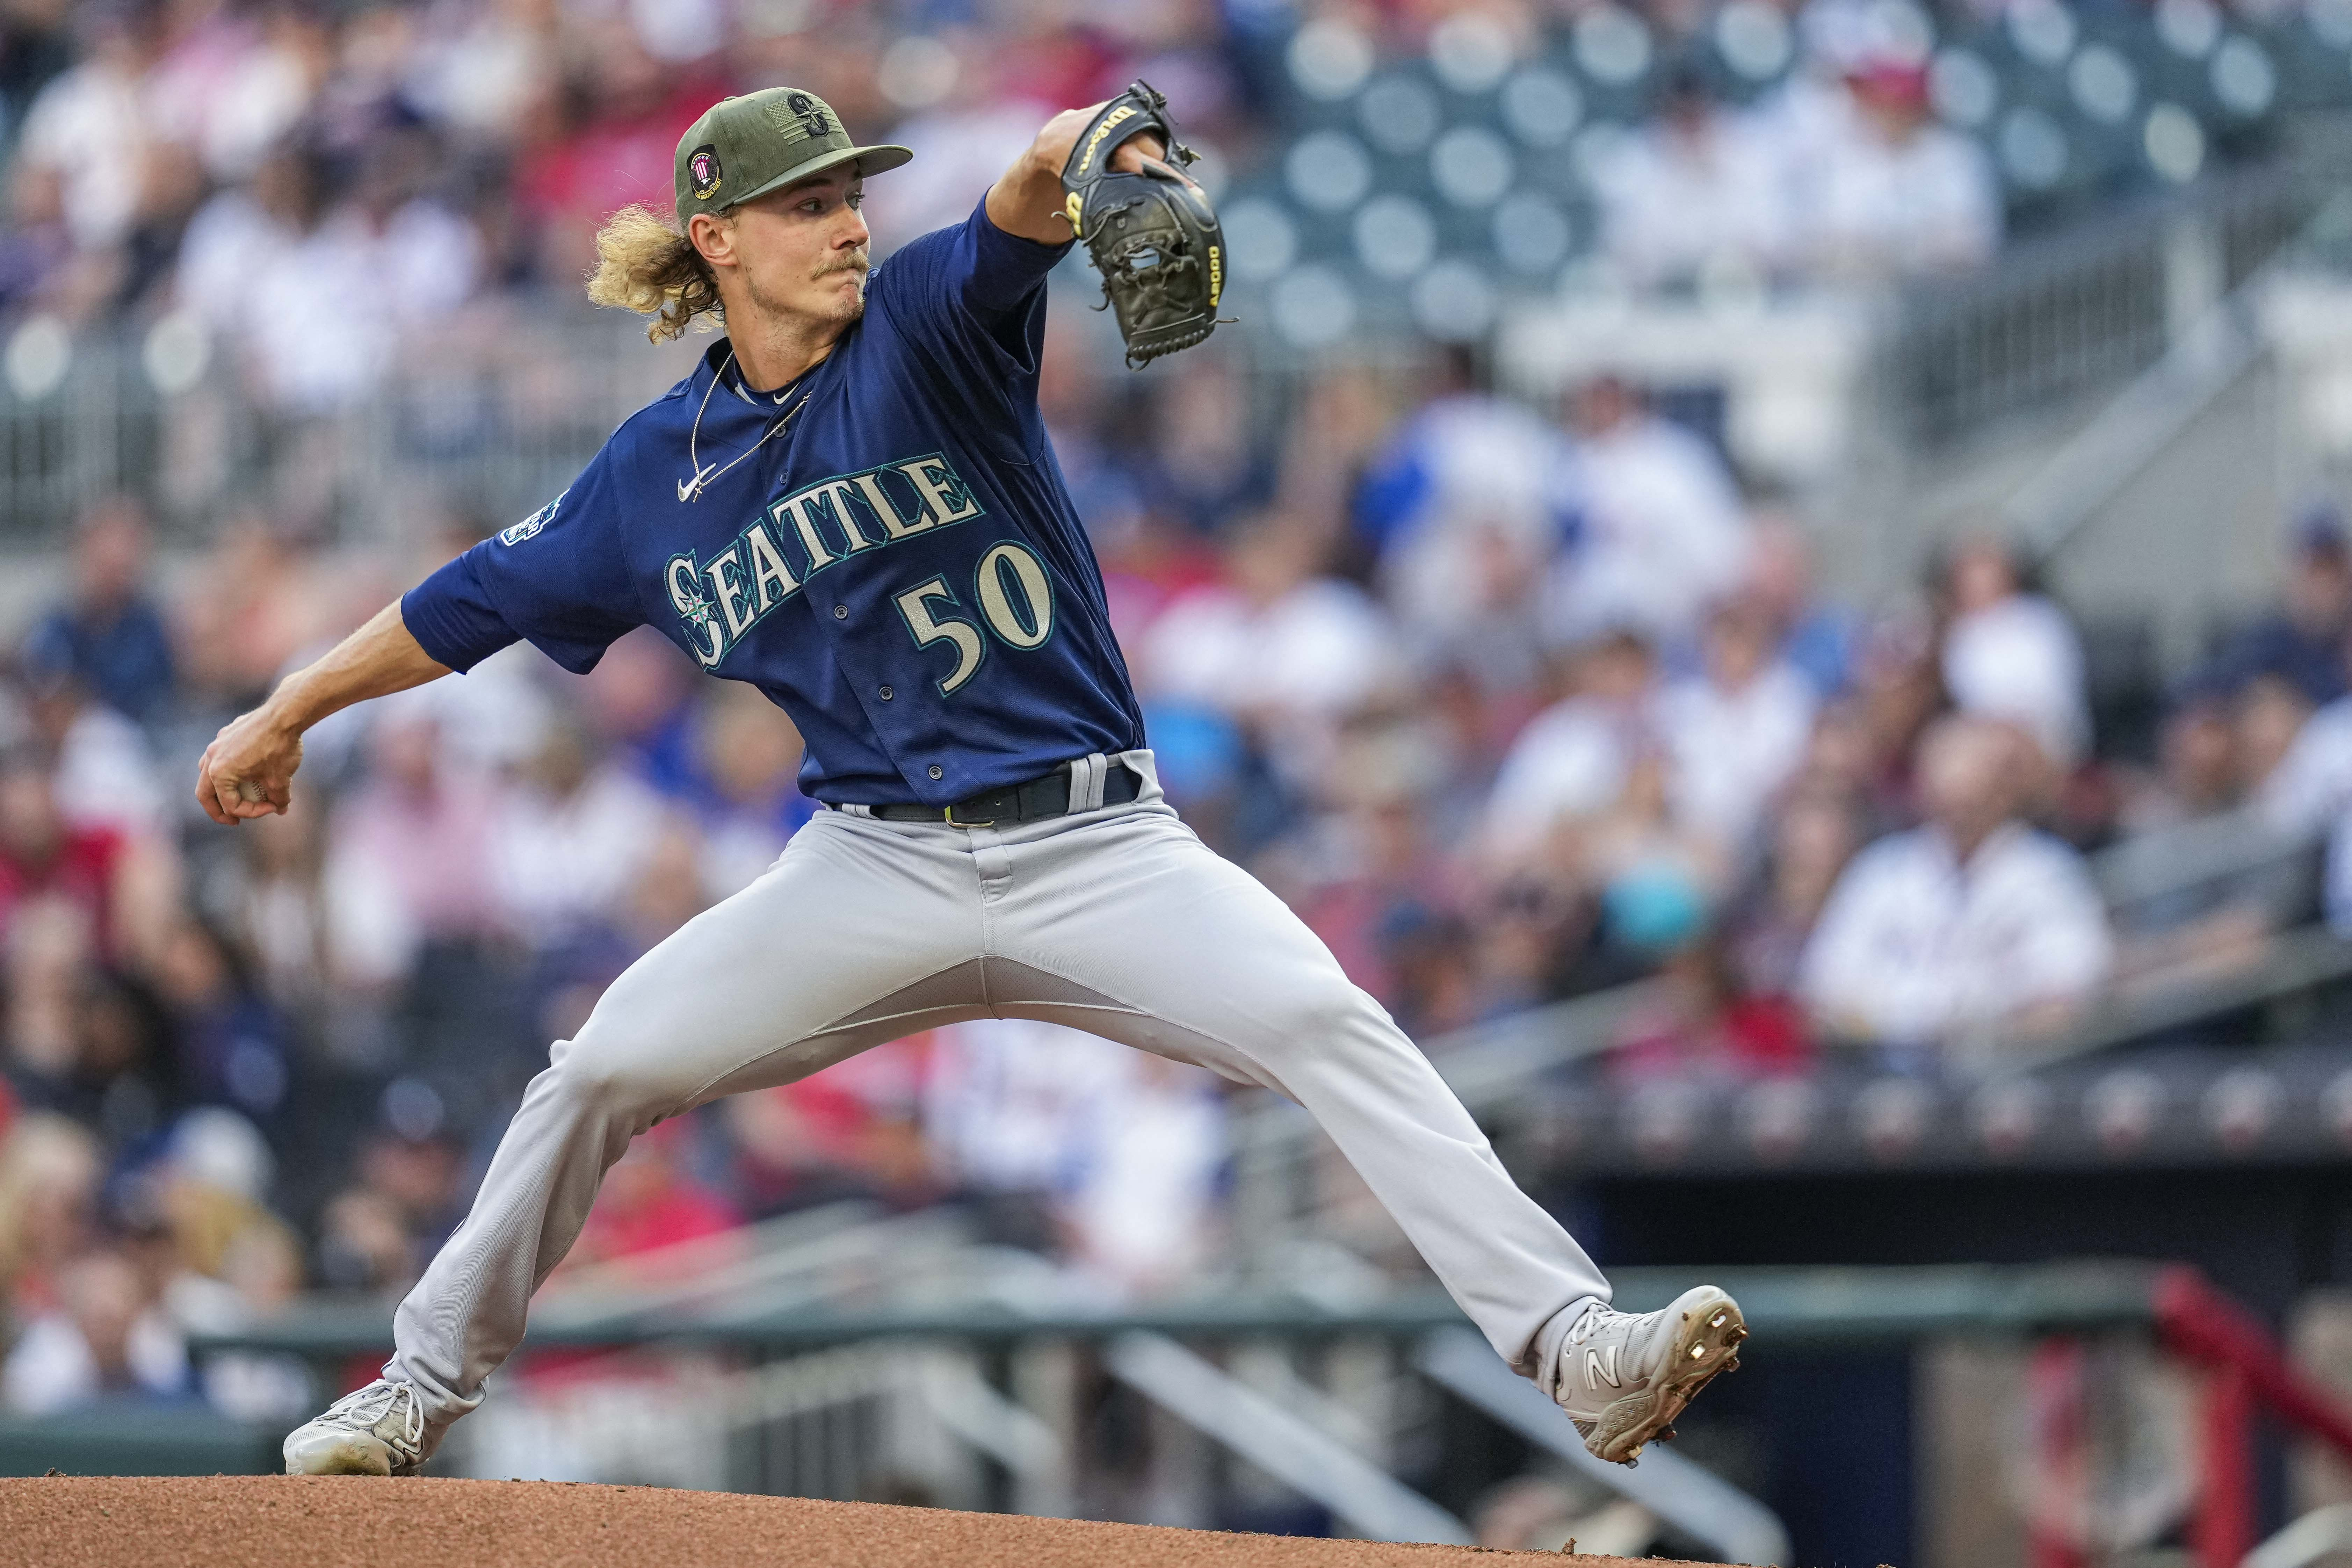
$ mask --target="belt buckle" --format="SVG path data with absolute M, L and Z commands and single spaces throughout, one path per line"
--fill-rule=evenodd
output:
M 982 819 L 962 819 L 956 815 L 958 805 L 965 803 L 956 803 L 942 808 L 944 820 L 948 825 L 969 828 L 993 826 L 997 821 L 993 817 Z

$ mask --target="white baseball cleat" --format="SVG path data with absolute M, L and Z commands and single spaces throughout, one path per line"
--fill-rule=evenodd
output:
M 282 1449 L 287 1475 L 415 1475 L 423 1465 L 424 1413 L 413 1384 L 379 1379 L 335 1402 L 319 1417 L 295 1430 L 286 1439 Z
M 1710 1285 L 1688 1290 L 1665 1309 L 1640 1315 L 1619 1312 L 1596 1301 L 1586 1308 L 1569 1330 L 1558 1357 L 1554 1396 L 1585 1438 L 1588 1450 L 1603 1460 L 1633 1466 L 1648 1441 L 1673 1437 L 1673 1422 L 1715 1375 L 1738 1367 L 1737 1349 L 1748 1333 L 1739 1309 L 1729 1295 Z

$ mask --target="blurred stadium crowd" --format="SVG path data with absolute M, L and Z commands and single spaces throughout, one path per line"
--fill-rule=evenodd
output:
M 2258 150 L 2279 106 L 2352 98 L 2340 57 L 2352 39 L 2352 13 L 2336 1 L 2225 12 L 2207 0 L 2074 11 L 2053 0 L 1924 8 L 1911 0 L 1662 0 L 1629 8 L 1608 0 L 1066 5 L 1057 0 L 873 6 L 819 0 L 517 0 L 331 5 L 285 0 L 14 0 L 0 19 L 0 131 L 9 160 L 8 222 L 0 242 L 0 310 L 47 310 L 68 321 L 177 310 L 228 345 L 268 405 L 296 416 L 337 411 L 363 396 L 404 343 L 457 353 L 467 340 L 468 303 L 573 285 L 601 218 L 627 201 L 667 208 L 674 138 L 711 100 L 740 87 L 786 79 L 819 90 L 854 127 L 914 145 L 918 162 L 871 193 L 880 248 L 956 216 L 1055 107 L 1098 100 L 1140 73 L 1172 95 L 1213 188 L 1239 195 L 1230 226 L 1238 278 L 1272 283 L 1326 252 L 1352 253 L 1358 274 L 1421 288 L 1414 311 L 1432 331 L 1464 325 L 1463 292 L 1551 285 L 1571 261 L 1639 287 L 1719 289 L 1947 271 L 1982 261 L 2000 241 L 2004 212 L 2194 177 L 2213 153 Z M 1318 316 L 1276 300 L 1277 328 Z M 1312 268 L 1291 292 L 1329 286 Z
M 2352 787 L 2351 550 L 2332 515 L 2307 519 L 2280 603 L 2173 694 L 2152 759 L 2102 747 L 2075 629 L 1990 533 L 1957 544 L 1911 595 L 1864 606 L 1823 598 L 1799 524 L 1746 495 L 1713 441 L 1606 377 L 1543 409 L 1493 395 L 1472 350 L 1317 371 L 1278 408 L 1220 342 L 1138 384 L 1112 380 L 1077 327 L 1059 305 L 1042 394 L 1061 461 L 1095 535 L 1164 784 L 1202 835 L 1275 886 L 1418 1038 L 1651 975 L 1670 981 L 1624 1030 L 1612 1071 L 1723 1077 L 1801 1073 L 1827 1049 L 1867 1049 L 1906 1071 L 2075 1019 L 2118 976 L 2249 963 L 2306 897 L 2293 878 L 2251 876 L 2112 922 L 2083 851 L 2259 801 L 2305 831 L 2331 825 Z M 456 1222 L 520 1087 L 632 958 L 761 873 L 807 815 L 792 726 L 751 689 L 700 680 L 670 645 L 640 631 L 575 679 L 525 648 L 315 731 L 293 812 L 231 832 L 206 825 L 186 797 L 194 758 L 217 725 L 497 520 L 455 510 L 405 545 L 331 543 L 310 521 L 244 516 L 163 571 L 139 501 L 90 506 L 72 534 L 71 586 L 20 637 L 0 702 L 0 1405 L 38 1413 L 110 1394 L 208 1399 L 237 1415 L 298 1415 L 310 1396 L 295 1369 L 221 1357 L 194 1390 L 183 1336 L 270 1309 L 306 1288 L 397 1296 Z M 629 199 L 666 205 L 677 132 L 730 86 L 792 80 L 922 152 L 871 201 L 883 242 L 958 216 L 1052 108 L 1150 77 L 1231 172 L 1271 155 L 1297 77 L 1334 69 L 1286 6 L 1186 4 L 906 8 L 753 0 L 320 5 L 12 1 L 0 31 L 12 220 L 0 236 L 0 308 L 89 319 L 173 308 L 204 320 L 266 401 L 295 417 L 349 407 L 397 353 L 481 333 L 495 300 L 572 287 L 596 222 Z M 1180 1289 L 1214 1255 L 1224 1165 L 1223 1091 L 1202 1075 L 1039 1025 L 942 1030 L 658 1128 L 616 1169 L 574 1258 L 585 1267 L 843 1197 L 967 1206 L 988 1234 L 1055 1255 L 1107 1294 Z M 1695 51 L 1652 70 L 1657 113 L 1594 153 L 1601 244 L 1632 279 L 1671 285 L 1734 261 L 1759 275 L 1876 276 L 1972 264 L 1992 252 L 2012 170 L 1941 120 L 1924 12 L 1818 0 L 1783 27 L 1785 90 L 1737 110 Z M 1602 11 L 1430 4 L 1318 12 L 1392 48 L 1443 32 L 1507 50 Z M 1637 18 L 1644 39 L 1721 39 L 1720 12 L 1659 0 Z

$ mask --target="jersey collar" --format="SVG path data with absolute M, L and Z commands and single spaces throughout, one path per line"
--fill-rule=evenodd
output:
M 769 413 L 785 405 L 797 387 L 827 361 L 822 361 L 781 388 L 772 392 L 761 392 L 749 386 L 742 374 L 740 363 L 730 360 L 731 343 L 722 336 L 707 349 L 703 358 L 703 365 L 714 375 L 721 377 L 723 386 L 744 405 L 763 413 Z

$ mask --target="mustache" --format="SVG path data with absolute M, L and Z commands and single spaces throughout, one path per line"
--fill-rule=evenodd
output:
M 853 272 L 862 274 L 870 270 L 868 253 L 865 248 L 861 247 L 850 253 L 849 258 L 824 267 L 813 276 L 822 279 L 842 272 Z

